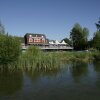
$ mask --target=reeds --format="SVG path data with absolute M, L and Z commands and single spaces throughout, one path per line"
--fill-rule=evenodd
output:
M 51 70 L 59 67 L 61 62 L 60 63 L 60 58 L 55 54 L 57 53 L 51 52 L 45 52 L 41 51 L 38 47 L 32 46 L 30 46 L 27 51 L 22 54 L 19 59 L 19 63 L 18 61 L 19 67 L 20 65 L 23 69 L 30 70 L 35 70 L 37 68 L 40 70 Z
M 93 60 L 92 53 L 90 52 L 81 52 L 73 51 L 75 52 L 70 52 L 66 51 L 68 52 L 62 52 L 58 54 L 61 58 L 61 60 L 67 62 L 65 61 L 70 62 L 72 62 L 75 61 L 73 62 L 78 61 L 87 62 Z
M 38 47 L 32 46 L 30 46 L 26 52 L 22 53 L 22 55 L 20 57 L 19 62 L 19 66 L 24 69 L 29 70 L 34 70 L 36 69 L 49 71 L 47 70 L 53 70 L 57 68 L 61 68 L 59 67 L 63 64 L 61 63 L 68 62 L 88 62 L 93 61 L 96 57 L 95 58 L 96 54 L 95 55 L 91 52 L 83 52 L 85 51 L 79 52 L 67 52 L 69 51 L 65 52 L 60 51 L 56 52 L 45 52 L 41 51 Z
M 18 60 L 11 64 L 11 63 L 6 66 L 9 67 L 9 68 L 15 70 L 13 69 L 19 68 L 17 69 L 22 69 L 24 72 L 24 70 L 27 71 L 25 70 L 30 71 L 30 70 L 32 71 L 36 70 L 40 71 L 44 71 L 46 72 L 55 70 L 61 68 L 62 64 L 64 64 L 64 61 L 66 64 L 66 62 L 70 63 L 68 62 L 89 62 L 95 60 L 100 60 L 100 53 L 98 52 L 87 52 L 81 51 L 83 52 L 71 51 L 73 52 L 65 51 L 49 52 L 45 52 L 41 51 L 38 47 L 34 46 L 30 46 L 26 51 L 26 52 L 21 53 L 21 54 Z M 1 65 L 0 70 L 3 68 Z

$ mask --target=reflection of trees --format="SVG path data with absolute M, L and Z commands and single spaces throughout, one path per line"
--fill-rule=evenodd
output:
M 48 76 L 49 77 L 56 76 L 60 70 L 60 68 L 53 68 L 49 70 L 47 69 L 39 69 L 37 66 L 34 70 L 30 70 L 26 71 L 26 74 L 33 80 L 35 80 L 42 76 Z
M 0 72 L 0 95 L 8 95 L 13 93 L 21 89 L 23 81 L 23 78 L 22 71 L 14 69 L 15 70 L 8 70 L 10 69 L 7 70 L 3 71 L 5 70 L 1 71 Z
M 100 62 L 95 62 L 97 61 L 93 62 L 94 71 L 96 71 L 96 77 L 97 81 L 96 79 L 96 85 L 99 92 L 100 92 Z
M 76 82 L 80 82 L 80 80 L 82 77 L 82 76 L 86 74 L 88 70 L 88 66 L 87 68 L 88 65 L 85 63 L 73 63 L 72 66 L 71 70 L 72 76 L 75 81 Z
M 94 68 L 94 69 L 96 72 L 100 72 L 100 62 L 93 62 Z

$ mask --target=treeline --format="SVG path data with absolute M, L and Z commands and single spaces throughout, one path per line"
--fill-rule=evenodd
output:
M 64 41 L 68 43 L 75 48 L 73 49 L 76 50 L 88 50 L 86 49 L 95 50 L 100 50 L 100 18 L 96 24 L 95 22 L 95 24 L 97 28 L 97 30 L 94 34 L 92 39 L 88 40 L 89 35 L 89 31 L 88 28 L 84 27 L 83 27 L 78 23 L 75 24 L 70 33 L 70 39 L 66 38 L 62 40 L 66 40 Z

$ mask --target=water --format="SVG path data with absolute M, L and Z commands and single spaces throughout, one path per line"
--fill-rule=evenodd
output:
M 62 69 L 55 70 L 51 72 L 41 72 L 35 71 L 27 72 L 23 72 L 19 70 L 10 71 L 4 72 L 0 72 L 0 100 L 99 100 L 100 98 L 100 63 L 77 63 L 79 64 L 74 63 L 72 64 L 65 64 Z

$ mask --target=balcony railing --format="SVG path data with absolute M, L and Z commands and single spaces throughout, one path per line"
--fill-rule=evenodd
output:
M 72 50 L 73 48 L 74 47 L 66 46 L 55 46 L 51 45 L 53 46 L 49 45 L 47 46 L 37 46 L 41 49 L 44 50 L 48 49 L 47 50 L 51 49 L 51 50 L 55 49 L 53 50 L 59 50 L 57 49 L 61 50 L 59 49 L 63 50 L 65 49 L 65 50 L 69 49 Z M 28 48 L 30 46 L 22 46 L 22 50 L 23 48 L 24 50 Z

